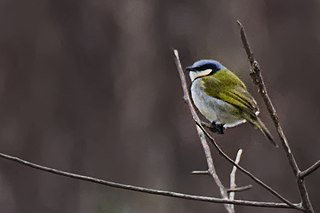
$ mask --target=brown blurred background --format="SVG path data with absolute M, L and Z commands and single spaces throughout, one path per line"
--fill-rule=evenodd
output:
M 320 4 L 318 0 L 308 1 L 260 1 L 254 0 L 232 1 L 217 1 L 121 0 L 117 1 L 105 0 L 0 0 L 0 150 L 43 165 L 123 183 L 194 194 L 220 197 L 218 189 L 210 177 L 190 175 L 191 170 L 206 169 L 206 164 L 190 113 L 183 101 L 179 78 L 173 60 L 171 48 L 178 48 L 184 67 L 201 58 L 213 58 L 219 60 L 243 79 L 260 104 L 263 118 L 271 131 L 276 134 L 262 101 L 248 75 L 248 62 L 241 44 L 236 20 L 240 19 L 245 26 L 254 52 L 261 65 L 268 88 L 299 164 L 304 169 L 320 158 L 319 128 L 320 110 L 319 79 L 320 59 Z M 0 212 L 11 213 L 34 212 L 58 213 L 115 212 L 131 213 L 150 212 L 158 213 L 169 212 L 225 212 L 222 205 L 155 196 L 105 187 L 41 172 L 0 159 Z M 299 196 L 294 179 L 283 151 L 270 146 L 262 135 L 247 124 L 229 131 L 223 136 L 216 136 L 217 141 L 230 156 L 234 156 L 239 148 L 244 148 L 241 164 L 292 201 L 299 201 Z M 254 184 L 253 190 L 236 194 L 237 198 L 265 201 L 279 201 L 239 172 L 236 180 L 238 185 Z M 307 178 L 307 184 L 315 210 L 320 212 L 320 170 Z M 213 150 L 215 164 L 224 184 L 228 186 L 231 167 Z M 238 206 L 236 212 L 294 212 L 290 210 L 258 209 Z

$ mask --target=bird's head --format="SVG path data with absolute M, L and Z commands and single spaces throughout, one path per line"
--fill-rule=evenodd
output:
M 215 60 L 200 60 L 196 62 L 191 66 L 186 67 L 186 70 L 189 71 L 189 75 L 192 82 L 193 81 L 197 78 L 207 76 L 215 73 L 222 69 L 225 69 L 225 67 L 219 62 Z

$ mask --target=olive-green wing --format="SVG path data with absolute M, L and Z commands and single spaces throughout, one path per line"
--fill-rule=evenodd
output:
M 235 88 L 226 90 L 222 90 L 218 95 L 218 97 L 222 100 L 239 108 L 246 112 L 250 115 L 255 117 L 257 113 L 259 110 L 257 105 L 255 101 L 252 97 L 248 92 L 248 91 L 240 87 Z
M 250 115 L 255 117 L 258 111 L 258 107 L 255 100 L 247 90 L 243 82 L 234 74 L 228 70 L 222 70 L 214 74 L 203 78 L 205 92 L 211 96 L 222 100 L 240 109 Z

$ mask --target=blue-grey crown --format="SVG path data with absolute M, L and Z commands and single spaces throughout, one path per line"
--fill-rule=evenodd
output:
M 201 71 L 209 69 L 212 69 L 213 72 L 216 72 L 220 70 L 225 68 L 221 63 L 215 60 L 203 59 L 205 60 L 200 60 L 195 62 L 193 65 L 186 68 L 187 71 Z

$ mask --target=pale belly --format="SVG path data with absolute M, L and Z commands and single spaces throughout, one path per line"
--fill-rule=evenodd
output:
M 238 109 L 231 105 L 219 99 L 217 99 L 207 95 L 203 90 L 203 89 L 200 84 L 201 84 L 201 80 L 200 79 L 196 79 L 193 83 L 191 89 L 191 94 L 193 101 L 195 105 L 204 117 L 210 121 L 211 123 L 214 122 L 217 124 L 224 124 L 224 127 L 233 127 L 243 123 L 247 121 L 245 120 L 238 115 L 238 113 L 235 113 Z

